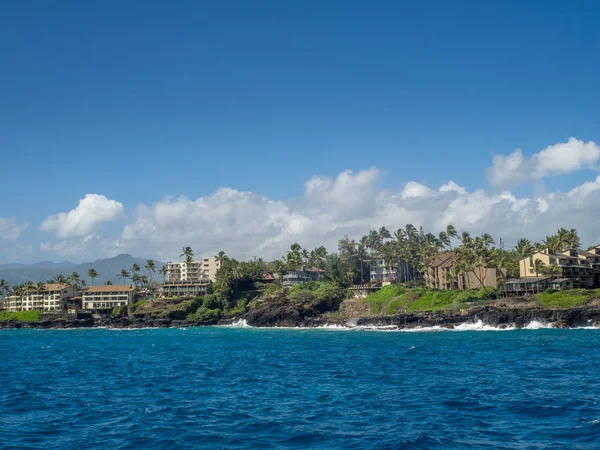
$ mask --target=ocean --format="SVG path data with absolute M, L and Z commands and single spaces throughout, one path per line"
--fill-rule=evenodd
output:
M 324 329 L 264 329 L 211 327 L 203 328 L 123 330 L 0 330 L 0 448 L 87 449 L 185 449 L 208 448 L 263 449 L 308 448 L 320 449 L 553 448 L 598 448 L 600 444 L 600 379 L 597 366 L 600 355 L 600 330 L 585 329 L 573 330 L 545 329 L 484 331 L 397 332 Z

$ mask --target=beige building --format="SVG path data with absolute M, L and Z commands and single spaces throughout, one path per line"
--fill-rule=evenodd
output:
M 35 310 L 54 311 L 65 309 L 67 299 L 70 299 L 79 294 L 75 287 L 67 285 L 49 284 L 44 284 L 45 289 L 43 293 L 28 294 L 21 297 L 14 296 L 12 293 L 6 296 L 5 301 L 5 309 L 12 312 L 21 311 Z
M 477 289 L 483 287 L 491 287 L 496 288 L 498 278 L 503 277 L 503 272 L 497 268 L 480 266 L 474 271 L 458 274 L 453 271 L 454 266 L 452 258 L 452 252 L 442 252 L 430 261 L 426 268 L 424 276 L 425 280 L 427 286 L 433 289 L 445 290 L 466 289 Z
M 104 285 L 100 286 L 91 286 L 82 291 L 82 303 L 83 309 L 93 310 L 100 309 L 112 309 L 116 307 L 131 304 L 134 302 L 135 294 L 135 287 L 128 285 Z
M 216 280 L 216 274 L 220 266 L 218 258 L 214 257 L 204 257 L 199 260 L 192 262 L 189 266 L 184 262 L 171 262 L 167 263 L 167 269 L 166 282 L 170 282 L 189 281 L 193 282 L 206 280 L 207 282 Z
M 574 288 L 587 288 L 599 285 L 600 281 L 600 245 L 588 251 L 572 249 L 560 252 L 553 252 L 547 248 L 537 252 L 530 256 L 520 260 L 519 264 L 520 278 L 527 278 L 536 277 L 535 267 L 535 261 L 540 260 L 547 266 L 555 263 L 561 270 L 561 277 L 570 279 Z M 538 276 L 543 275 L 539 272 Z

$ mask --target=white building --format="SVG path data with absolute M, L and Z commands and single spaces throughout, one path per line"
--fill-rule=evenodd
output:
M 48 284 L 44 284 L 44 289 L 43 293 L 32 293 L 19 297 L 9 294 L 5 299 L 5 309 L 12 312 L 21 311 L 35 310 L 56 311 L 61 310 L 65 308 L 66 300 L 74 297 L 79 294 L 76 288 L 68 285 Z
M 403 282 L 410 280 L 418 279 L 422 279 L 422 274 L 412 269 L 412 267 L 405 262 L 400 260 L 395 263 L 390 267 L 386 265 L 385 261 L 381 259 L 369 261 L 370 265 L 370 281 L 380 281 L 383 283 L 390 283 L 398 281 Z
M 216 279 L 216 274 L 220 266 L 218 258 L 214 257 L 204 257 L 197 261 L 193 261 L 189 266 L 184 262 L 171 262 L 167 263 L 167 269 L 166 282 L 192 281 L 200 281 L 205 280 L 214 282 Z
M 100 286 L 91 286 L 82 291 L 82 303 L 83 309 L 93 310 L 98 309 L 112 309 L 116 307 L 131 304 L 134 302 L 135 294 L 135 287 L 128 285 L 104 285 Z

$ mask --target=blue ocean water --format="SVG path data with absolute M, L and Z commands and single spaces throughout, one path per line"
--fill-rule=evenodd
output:
M 158 448 L 342 448 L 346 449 L 395 448 L 600 448 L 600 379 L 597 366 L 600 355 L 600 330 L 534 330 L 463 332 L 391 332 L 210 328 L 134 330 L 0 330 L 0 448 L 78 449 L 85 448 L 153 449 Z

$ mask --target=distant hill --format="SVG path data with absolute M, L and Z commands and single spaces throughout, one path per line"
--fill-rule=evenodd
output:
M 144 269 L 147 259 L 134 257 L 128 254 L 121 254 L 112 258 L 102 259 L 91 262 L 79 264 L 75 264 L 68 262 L 55 263 L 51 262 L 42 262 L 31 264 L 8 264 L 0 265 L 0 279 L 4 279 L 12 286 L 18 284 L 25 283 L 30 280 L 36 282 L 40 281 L 44 282 L 49 279 L 55 278 L 58 275 L 68 276 L 73 272 L 77 272 L 81 279 L 85 279 L 89 285 L 90 281 L 87 275 L 89 269 L 94 268 L 100 276 L 94 280 L 94 284 L 103 284 L 109 280 L 115 284 L 123 282 L 117 276 L 125 267 L 129 272 L 134 263 L 139 265 L 141 269 L 140 274 L 144 274 L 148 275 Z M 156 267 L 156 273 L 152 274 L 154 279 L 159 281 L 163 279 L 157 271 L 166 263 L 154 260 Z

